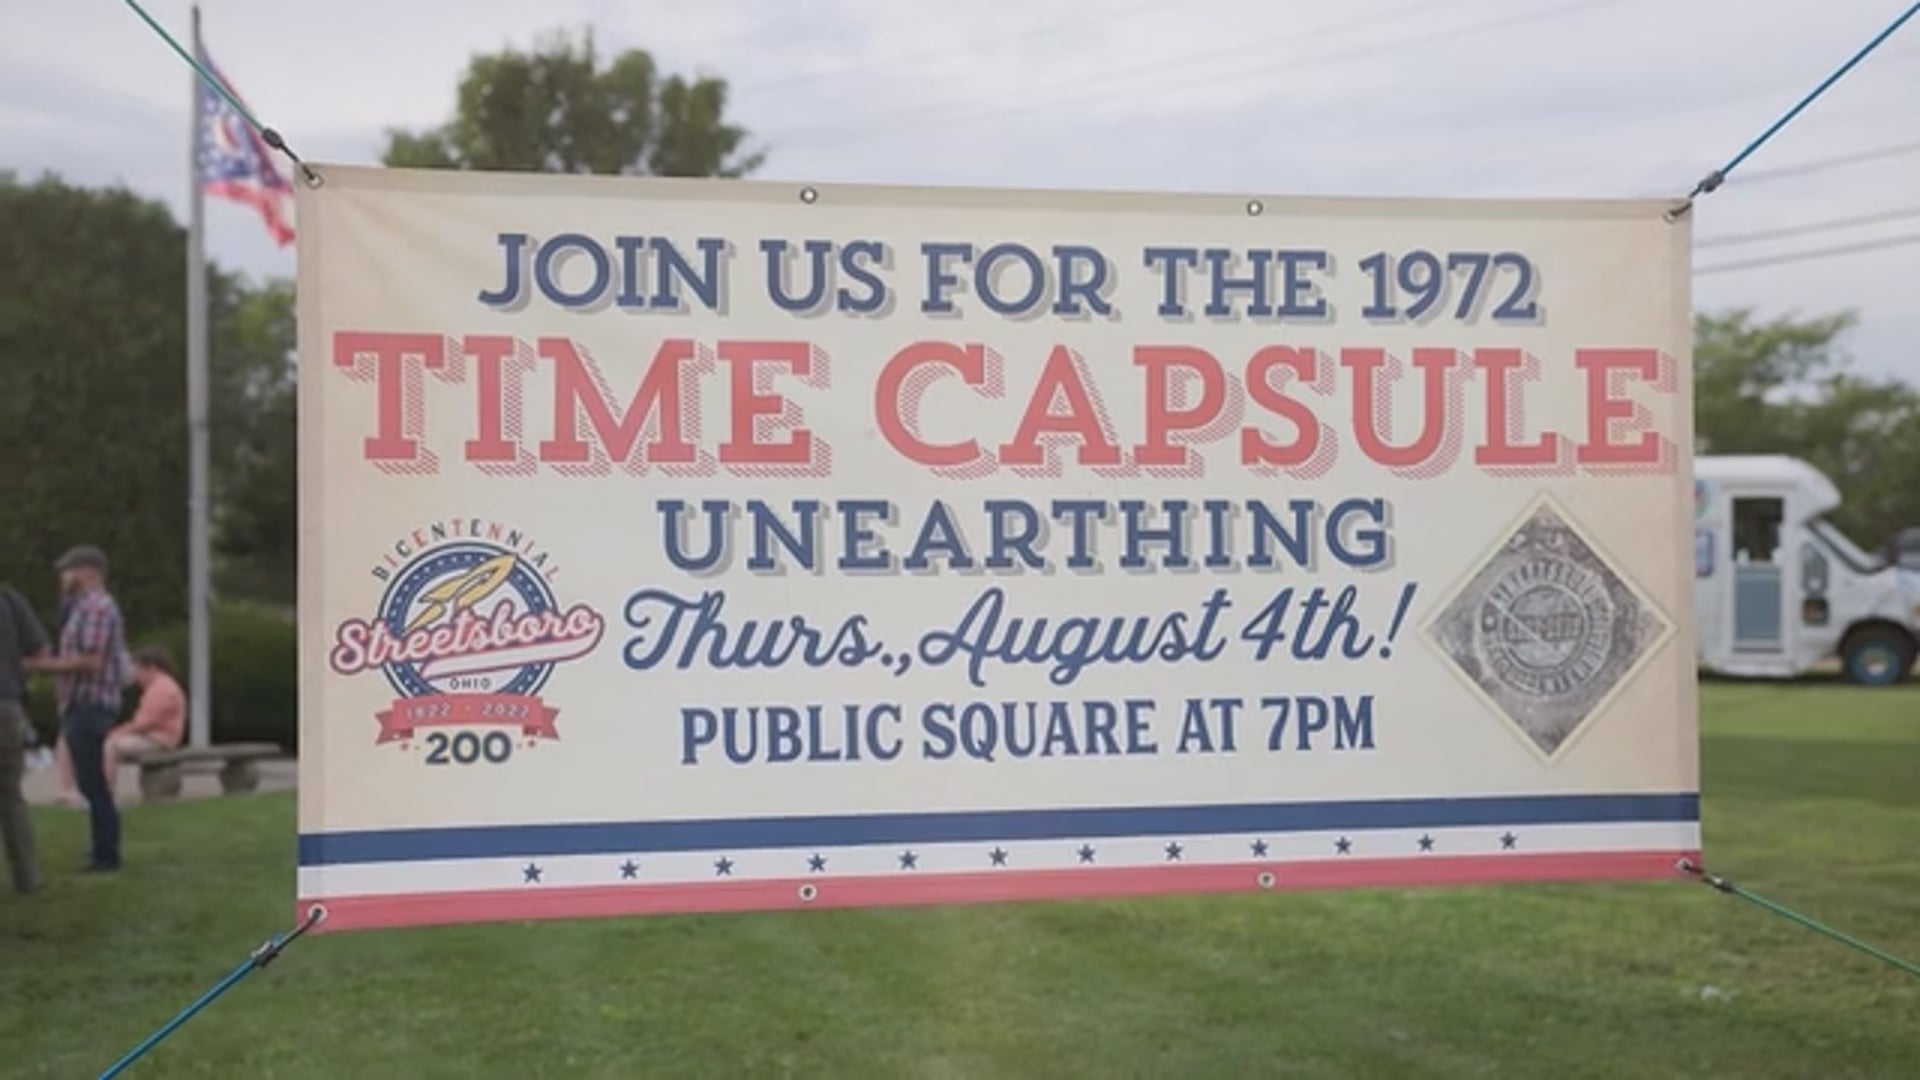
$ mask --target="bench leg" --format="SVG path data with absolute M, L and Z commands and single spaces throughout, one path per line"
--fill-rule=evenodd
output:
M 220 778 L 223 793 L 251 792 L 257 789 L 259 782 L 258 768 L 253 760 L 233 760 L 227 762 L 221 769 Z
M 143 799 L 151 801 L 176 798 L 181 794 L 183 771 L 179 765 L 170 765 L 141 766 L 140 777 L 140 786 Z

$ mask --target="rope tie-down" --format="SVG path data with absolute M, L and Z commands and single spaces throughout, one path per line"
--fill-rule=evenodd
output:
M 1897 968 L 1916 977 L 1920 977 L 1920 965 L 1903 959 L 1748 890 L 1721 875 L 1708 872 L 1690 860 L 1682 859 L 1676 866 L 1681 872 L 1697 877 L 1701 882 L 1724 894 L 1736 896 L 1812 931 L 1824 935 Z

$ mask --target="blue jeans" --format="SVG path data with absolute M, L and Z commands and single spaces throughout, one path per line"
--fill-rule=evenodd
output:
M 104 772 L 105 739 L 117 720 L 116 711 L 104 707 L 87 705 L 71 705 L 63 715 L 63 731 L 68 745 L 77 786 L 90 806 L 91 862 L 94 866 L 115 867 L 120 865 L 119 817 L 113 793 Z

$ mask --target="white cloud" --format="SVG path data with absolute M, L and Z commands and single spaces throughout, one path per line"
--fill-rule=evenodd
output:
M 1401 0 L 1209 0 L 1182 5 L 1124 0 L 716 0 L 390 1 L 204 0 L 207 41 L 252 105 L 311 159 L 373 162 L 385 127 L 434 124 L 451 114 L 456 80 L 473 52 L 531 43 L 542 30 L 593 26 L 601 49 L 648 47 L 667 70 L 717 73 L 731 80 L 738 117 L 772 150 L 765 176 L 849 181 L 1263 192 L 1595 196 L 1677 194 L 1728 158 L 1895 14 L 1884 0 L 1456 0 L 1447 4 Z M 122 4 L 41 5 L 10 15 L 0 61 L 0 168 L 127 185 L 183 206 L 188 73 Z M 1766 181 L 1764 170 L 1912 140 L 1911 103 L 1920 64 L 1920 24 L 1905 29 L 1743 167 L 1757 176 L 1700 201 L 1697 235 L 1729 234 L 1920 204 L 1920 153 Z M 1920 310 L 1907 298 L 1907 276 L 1920 270 L 1919 246 L 1699 278 L 1696 304 L 1811 313 L 1851 306 L 1864 314 L 1855 345 L 1865 368 L 1920 379 Z M 257 273 L 290 273 L 292 256 L 273 248 L 245 209 L 213 207 L 210 228 L 215 257 Z M 1703 264 L 1916 231 L 1914 224 L 1892 223 L 1700 253 Z M 186 0 L 157 0 L 148 7 L 166 26 L 185 32 Z

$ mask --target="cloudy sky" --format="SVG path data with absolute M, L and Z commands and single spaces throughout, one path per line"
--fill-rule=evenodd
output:
M 1183 5 L 1137 0 L 497 0 L 201 0 L 208 48 L 253 107 L 311 160 L 375 163 L 388 126 L 429 126 L 450 116 L 457 79 L 471 53 L 533 43 L 544 30 L 592 26 L 603 50 L 647 47 L 667 70 L 724 75 L 734 86 L 736 115 L 770 154 L 761 178 L 1260 193 L 1593 196 L 1678 194 L 1732 154 L 1907 6 L 1907 0 L 1202 0 Z M 1809 259 L 1792 256 L 1920 235 L 1920 19 L 1916 19 L 1750 161 L 1696 212 L 1698 307 L 1749 306 L 1767 314 L 1857 309 L 1863 322 L 1850 343 L 1862 369 L 1920 380 L 1920 242 Z M 119 0 L 0 0 L 0 166 L 30 177 L 48 169 L 90 185 L 119 182 L 184 208 L 190 73 Z M 293 254 L 275 249 L 249 211 L 216 203 L 208 209 L 212 257 L 260 276 L 292 273 Z M 160 22 L 185 33 L 188 0 L 148 0 Z M 1714 265 L 1788 257 L 1788 262 L 1711 272 Z M 1798 229 L 1872 217 L 1848 228 Z

